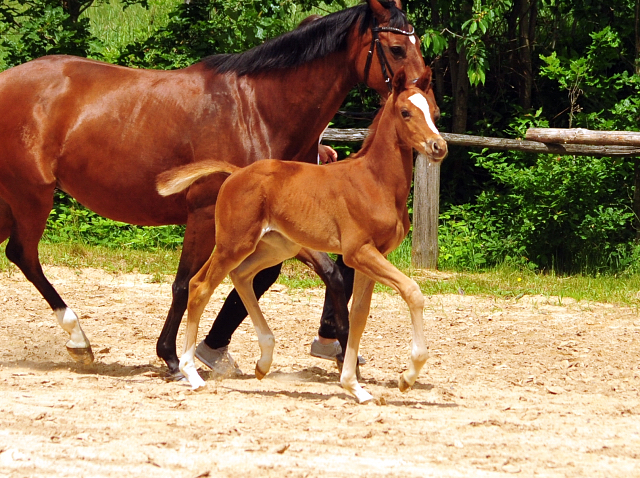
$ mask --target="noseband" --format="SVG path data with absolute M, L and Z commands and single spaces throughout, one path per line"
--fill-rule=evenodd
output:
M 391 80 L 394 75 L 392 68 L 384 52 L 379 36 L 379 32 L 389 32 L 409 36 L 414 35 L 415 31 L 412 25 L 410 32 L 398 28 L 377 26 L 377 21 L 374 16 L 372 20 L 371 32 L 372 30 L 372 39 L 365 66 L 364 77 L 364 83 L 367 84 L 371 64 L 374 50 L 376 51 L 384 79 L 390 93 L 392 90 Z

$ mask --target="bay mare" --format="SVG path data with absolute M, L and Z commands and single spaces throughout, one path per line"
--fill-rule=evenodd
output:
M 374 398 L 357 383 L 356 370 L 359 344 L 369 312 L 374 283 L 378 281 L 396 290 L 409 305 L 413 330 L 413 342 L 409 368 L 400 375 L 399 388 L 404 391 L 412 387 L 427 358 L 427 348 L 423 328 L 424 298 L 418 285 L 393 266 L 385 257 L 402 242 L 409 230 L 407 203 L 413 176 L 413 148 L 435 162 L 443 160 L 447 153 L 447 145 L 434 126 L 436 106 L 432 95 L 427 95 L 431 88 L 431 71 L 429 67 L 416 84 L 407 82 L 403 68 L 393 78 L 393 93 L 377 116 L 362 149 L 351 159 L 325 166 L 271 160 L 257 162 L 243 169 L 220 162 L 191 165 L 164 173 L 159 177 L 158 188 L 161 194 L 170 195 L 183 190 L 195 181 L 214 173 L 232 173 L 220 190 L 217 203 L 215 227 L 216 247 L 211 257 L 190 282 L 187 327 L 184 352 L 179 367 L 195 389 L 206 385 L 197 372 L 194 358 L 199 321 L 204 309 L 216 287 L 229 274 L 250 315 L 257 333 L 261 354 L 254 371 L 260 380 L 268 373 L 272 362 L 275 339 L 262 314 L 252 286 L 253 279 L 258 272 L 295 255 L 304 248 L 342 254 L 345 264 L 355 269 L 354 287 L 346 354 L 340 380 L 342 386 L 362 403 Z
M 61 189 L 98 214 L 119 221 L 141 225 L 187 224 L 169 315 L 157 342 L 157 352 L 174 375 L 178 370 L 175 339 L 187 302 L 189 281 L 208 259 L 214 246 L 213 236 L 215 201 L 222 179 L 212 175 L 171 198 L 159 196 L 155 188 L 156 177 L 165 170 L 215 157 L 242 167 L 269 156 L 304 162 L 316 162 L 318 138 L 350 90 L 360 81 L 388 96 L 387 76 L 403 65 L 411 78 L 419 78 L 425 68 L 418 41 L 398 3 L 369 0 L 364 4 L 326 16 L 239 55 L 216 55 L 182 70 L 168 71 L 133 69 L 70 56 L 43 57 L 0 73 L 0 244 L 9 238 L 6 253 L 45 298 L 70 338 L 66 347 L 74 359 L 85 364 L 94 361 L 90 344 L 76 316 L 43 274 L 37 248 L 53 203 L 54 188 Z M 373 55 L 376 36 L 381 46 Z

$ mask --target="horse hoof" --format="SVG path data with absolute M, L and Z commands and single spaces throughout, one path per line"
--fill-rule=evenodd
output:
M 409 384 L 405 378 L 404 373 L 401 373 L 398 380 L 398 387 L 401 392 L 405 392 L 412 388 L 412 384 Z
M 266 375 L 266 373 L 262 372 L 260 369 L 258 364 L 256 364 L 255 371 L 256 378 L 259 380 L 262 380 Z
M 92 350 L 90 346 L 86 348 L 73 348 L 67 346 L 67 350 L 69 354 L 75 362 L 85 365 L 91 365 L 94 361 L 94 356 Z
M 163 378 L 165 382 L 181 382 L 179 383 L 187 382 L 188 380 L 185 375 L 180 372 L 179 370 L 175 371 L 173 371 L 169 370 L 164 376 Z

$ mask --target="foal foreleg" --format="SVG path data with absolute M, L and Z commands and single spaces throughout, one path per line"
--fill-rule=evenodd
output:
M 364 274 L 356 270 L 354 278 L 353 301 L 349 318 L 350 326 L 343 368 L 341 373 L 340 382 L 344 389 L 355 396 L 360 403 L 366 403 L 374 398 L 360 386 L 357 380 L 357 376 L 356 372 L 358 363 L 358 354 L 360 341 L 365 327 L 370 308 L 371 299 L 375 282 Z
M 394 266 L 376 249 L 370 245 L 363 245 L 349 260 L 354 262 L 354 268 L 362 271 L 375 280 L 390 287 L 398 292 L 409 306 L 412 324 L 412 344 L 411 359 L 408 370 L 404 371 L 400 376 L 398 385 L 400 390 L 404 392 L 413 386 L 428 357 L 428 350 L 424 335 L 423 322 L 424 297 L 416 282 L 406 276 Z

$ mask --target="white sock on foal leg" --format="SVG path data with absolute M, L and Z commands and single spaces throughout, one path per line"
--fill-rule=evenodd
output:
M 181 356 L 179 365 L 179 369 L 188 380 L 193 390 L 196 390 L 205 386 L 206 382 L 199 376 L 195 362 L 195 343 L 186 351 Z

